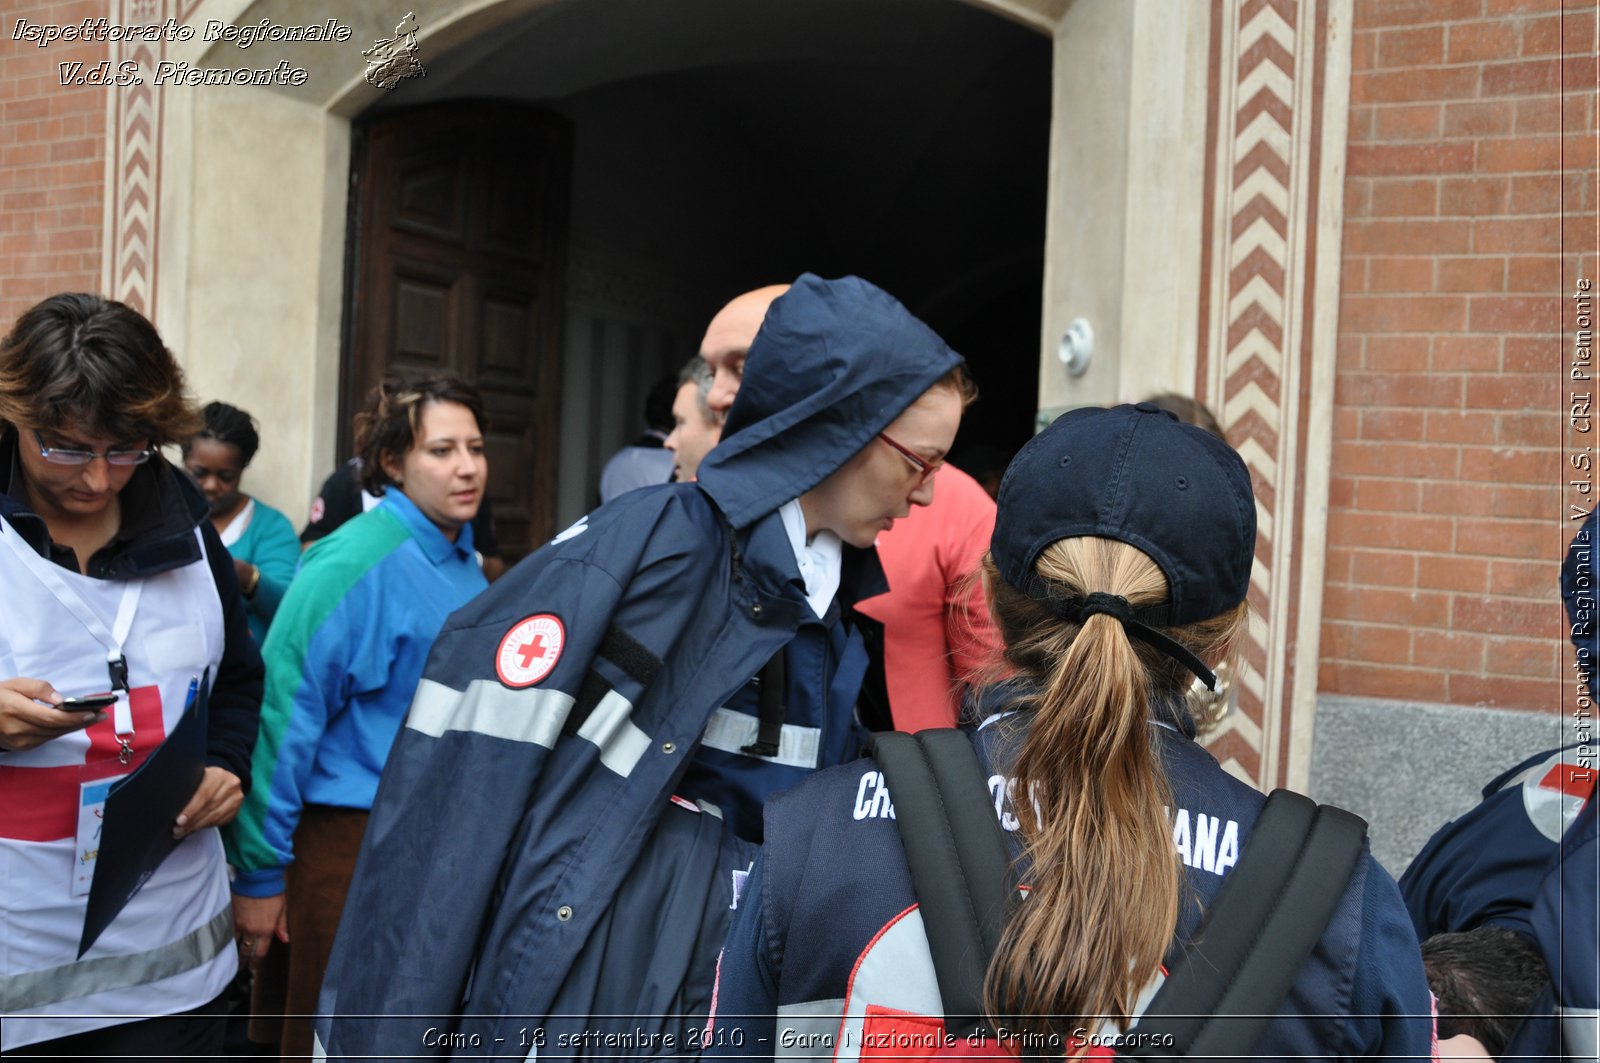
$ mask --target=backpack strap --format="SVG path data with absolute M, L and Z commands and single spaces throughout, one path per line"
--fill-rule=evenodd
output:
M 982 1022 L 982 984 L 1004 927 L 1008 901 L 1018 894 L 1010 880 L 1010 860 L 983 772 L 967 735 L 957 729 L 932 729 L 913 735 L 888 731 L 874 735 L 870 747 L 887 781 L 935 969 L 949 1035 L 963 1035 L 978 1031 Z
M 1363 854 L 1367 825 L 1361 818 L 1334 806 L 1318 806 L 1303 796 L 1281 788 L 1271 793 L 1235 868 L 1227 877 L 1195 937 L 1136 1026 L 1136 1033 L 1170 1035 L 1171 1047 L 1119 1053 L 1119 1059 L 1228 1059 L 1249 1056 L 1331 919 Z M 1148 1046 L 1151 1037 L 1132 1041 Z
M 1364 852 L 1367 823 L 1346 811 L 1280 788 L 1269 796 L 1234 871 L 1228 875 L 1199 931 L 1136 1026 L 1136 1033 L 1170 1035 L 1172 1046 L 1118 1054 L 1127 1059 L 1229 1059 L 1249 1056 L 1329 923 Z M 1015 895 L 1007 850 L 982 771 L 967 735 L 952 728 L 910 734 L 874 734 L 871 749 L 888 783 L 945 1010 L 947 1033 L 960 1036 L 982 1028 L 982 984 L 1004 926 L 1008 903 Z M 1166 1037 L 1131 1039 L 1144 1046 Z

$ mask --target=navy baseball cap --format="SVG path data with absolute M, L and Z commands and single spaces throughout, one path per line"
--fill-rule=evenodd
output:
M 1023 446 L 1007 469 L 999 491 L 991 551 L 1000 575 L 1014 587 L 1027 593 L 1034 584 L 1032 569 L 1041 551 L 1058 540 L 1084 536 L 1109 538 L 1130 544 L 1154 559 L 1167 579 L 1170 595 L 1163 626 L 1187 624 L 1213 618 L 1240 604 L 1248 593 L 1256 536 L 1256 517 L 1250 476 L 1240 456 L 1224 441 L 1148 402 L 1111 408 L 1087 407 L 1067 412 Z

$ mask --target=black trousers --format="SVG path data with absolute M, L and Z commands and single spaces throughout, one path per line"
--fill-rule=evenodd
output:
M 100 1060 L 169 1059 L 220 1057 L 224 1052 L 224 1037 L 228 1015 L 223 994 L 211 1002 L 184 1013 L 128 1022 L 21 1047 L 6 1054 L 7 1058 L 74 1058 Z

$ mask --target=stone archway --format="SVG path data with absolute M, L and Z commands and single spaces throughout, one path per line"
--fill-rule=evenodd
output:
M 1173 5 L 1157 0 L 964 0 L 1051 36 L 1055 51 L 1039 392 L 1044 411 L 1137 396 L 1157 387 L 1191 391 L 1219 410 L 1257 479 L 1263 534 L 1255 583 L 1257 615 L 1244 705 L 1214 747 L 1231 769 L 1261 784 L 1305 784 L 1314 697 L 1324 550 L 1319 514 L 1326 506 L 1341 174 L 1348 98 L 1351 0 L 1223 0 L 1211 5 Z M 258 459 L 261 479 L 289 498 L 310 493 L 312 470 L 331 464 L 340 333 L 350 118 L 379 96 L 350 55 L 320 46 L 294 54 L 309 74 L 301 86 L 165 91 L 117 90 L 108 101 L 107 291 L 149 309 L 187 363 L 197 391 L 237 390 L 250 394 L 284 442 Z M 547 6 L 543 0 L 416 0 L 425 48 L 438 54 Z M 123 22 L 296 23 L 300 18 L 290 0 L 117 0 Z M 1086 376 L 1068 379 L 1055 359 L 1057 341 L 1078 316 L 1093 321 L 1100 351 Z M 220 43 L 195 40 L 122 51 L 111 58 L 207 64 L 239 59 Z M 340 13 L 356 45 L 391 34 L 388 14 L 361 6 Z M 267 41 L 251 49 L 250 65 L 267 66 L 291 52 Z

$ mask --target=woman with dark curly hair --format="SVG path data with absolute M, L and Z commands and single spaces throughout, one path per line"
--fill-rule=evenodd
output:
M 282 513 L 241 490 L 242 476 L 260 445 L 254 419 L 244 410 L 215 400 L 203 408 L 204 427 L 183 445 L 184 465 L 210 503 L 212 523 L 234 560 L 236 572 L 247 607 L 251 633 L 260 645 L 296 570 L 300 557 L 299 542 L 292 525 Z
M 488 586 L 475 556 L 471 525 L 488 481 L 484 444 L 486 420 L 477 390 L 449 375 L 389 377 L 374 390 L 356 421 L 365 488 L 383 497 L 380 504 L 311 545 L 278 611 L 264 649 L 268 675 L 254 769 L 260 782 L 228 835 L 238 928 L 253 958 L 268 958 L 272 939 L 293 943 L 286 962 L 276 948 L 256 985 L 257 1014 L 284 1012 L 281 1048 L 286 1057 L 311 1055 L 311 1016 L 380 774 L 416 689 L 430 646 L 447 616 Z M 286 995 L 278 1007 L 265 1006 L 281 986 Z
M 236 974 L 227 874 L 217 827 L 233 818 L 248 787 L 263 668 L 249 633 L 232 563 L 210 522 L 206 499 L 160 455 L 160 446 L 190 437 L 198 423 L 177 364 L 148 320 L 126 305 L 87 294 L 62 294 L 25 311 L 0 345 L 0 628 L 0 890 L 0 1009 L 5 1015 L 0 1051 L 72 1056 L 204 1056 L 222 1051 L 221 995 Z M 194 678 L 209 671 L 206 760 L 199 786 L 171 828 L 180 841 L 88 950 L 77 954 L 99 847 L 96 826 L 108 784 L 136 770 L 180 724 Z M 109 691 L 99 710 L 63 700 Z

